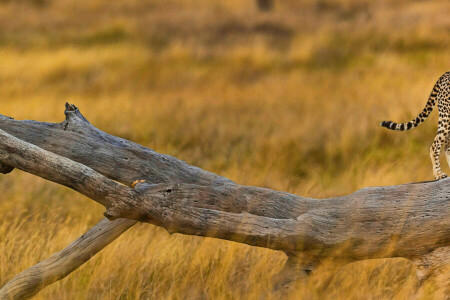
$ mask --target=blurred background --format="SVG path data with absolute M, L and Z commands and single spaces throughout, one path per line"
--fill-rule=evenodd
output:
M 16 118 L 53 122 L 62 122 L 65 101 L 76 104 L 91 123 L 107 132 L 142 144 L 243 184 L 261 186 L 316 198 L 344 195 L 366 186 L 390 185 L 433 179 L 429 151 L 437 126 L 436 112 L 418 129 L 405 133 L 388 131 L 378 126 L 381 120 L 409 121 L 422 110 L 436 81 L 450 67 L 450 2 L 445 0 L 414 1 L 370 0 L 124 0 L 108 1 L 0 0 L 0 113 Z M 286 258 L 282 253 L 218 240 L 169 234 L 156 227 L 143 223 L 132 229 L 77 271 L 39 294 L 36 299 L 247 299 L 276 298 L 271 292 L 270 279 L 282 266 Z M 101 218 L 103 209 L 92 201 L 70 190 L 17 170 L 0 178 L 0 286 L 22 270 L 62 249 Z M 409 299 L 417 292 L 414 265 L 403 259 L 361 261 L 341 268 L 325 262 L 306 284 L 298 287 L 291 296 L 296 299 Z M 448 271 L 428 280 L 418 292 L 418 299 L 443 299 L 450 294 L 450 265 Z

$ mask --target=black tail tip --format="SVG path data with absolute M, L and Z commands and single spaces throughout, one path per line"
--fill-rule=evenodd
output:
M 393 121 L 384 121 L 380 123 L 380 126 L 388 128 L 390 128 L 390 126 L 392 122 Z

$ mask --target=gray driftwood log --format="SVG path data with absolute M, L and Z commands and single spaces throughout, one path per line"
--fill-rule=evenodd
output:
M 347 261 L 401 256 L 417 263 L 419 280 L 423 280 L 430 272 L 450 262 L 450 179 L 438 181 L 394 186 L 365 188 L 347 196 L 318 200 L 258 187 L 241 186 L 226 178 L 197 168 L 170 156 L 160 154 L 132 142 L 109 135 L 92 126 L 81 114 L 75 106 L 66 105 L 66 121 L 54 124 L 31 121 L 18 121 L 0 115 L 0 172 L 7 173 L 16 168 L 71 188 L 106 206 L 105 216 L 112 221 L 102 221 L 87 233 L 88 241 L 84 235 L 62 251 L 16 276 L 0 290 L 0 299 L 17 299 L 31 296 L 47 285 L 62 278 L 80 266 L 137 221 L 150 223 L 164 228 L 170 232 L 224 239 L 261 247 L 284 251 L 289 257 L 285 267 L 275 279 L 276 286 L 283 287 L 295 280 L 306 277 L 323 258 L 332 256 Z M 146 180 L 132 187 L 131 183 L 137 180 Z M 99 227 L 105 232 L 97 236 Z

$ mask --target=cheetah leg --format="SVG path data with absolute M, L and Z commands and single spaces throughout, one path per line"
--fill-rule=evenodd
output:
M 446 143 L 446 138 L 448 134 L 443 128 L 438 128 L 438 133 L 435 138 L 433 143 L 430 148 L 430 156 L 432 161 L 433 167 L 433 173 L 436 180 L 442 179 L 447 177 L 447 174 L 446 174 L 441 171 L 440 160 L 439 161 L 442 143 Z
M 447 138 L 445 144 L 445 151 L 447 162 L 450 168 L 450 136 L 447 136 Z

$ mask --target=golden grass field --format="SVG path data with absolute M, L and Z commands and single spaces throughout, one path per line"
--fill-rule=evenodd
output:
M 224 0 L 124 0 L 108 1 L 0 0 L 0 113 L 16 118 L 53 122 L 62 122 L 65 101 L 73 102 L 95 126 L 107 132 L 142 144 L 243 184 L 268 187 L 310 197 L 321 198 L 346 194 L 366 186 L 390 185 L 433 179 L 429 151 L 437 126 L 436 114 L 416 130 L 405 133 L 388 131 L 378 126 L 381 120 L 408 121 L 421 111 L 435 82 L 450 67 L 450 2 L 445 0 L 420 1 L 278 0 L 272 13 L 258 12 L 252 1 Z M 262 299 L 277 299 L 271 292 L 270 279 L 282 267 L 285 257 L 282 253 L 214 239 L 169 234 L 157 227 L 143 223 L 133 228 L 67 278 L 43 290 L 35 299 Z M 103 207 L 71 190 L 16 170 L 0 179 L 0 286 L 16 274 L 64 247 L 101 219 Z M 339 268 L 325 262 L 306 284 L 298 286 L 292 295 L 293 299 L 445 299 L 450 295 L 450 266 L 417 290 L 414 266 L 404 258 L 358 262 Z

